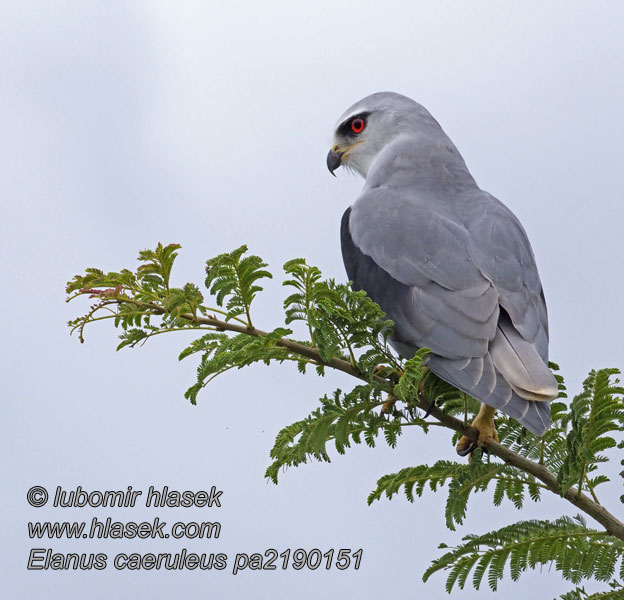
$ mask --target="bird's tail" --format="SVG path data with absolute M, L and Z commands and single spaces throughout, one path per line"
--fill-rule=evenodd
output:
M 557 397 L 558 393 L 558 385 L 554 376 L 537 352 L 534 345 L 524 340 L 514 327 L 509 318 L 504 318 L 502 314 L 498 324 L 496 336 L 490 345 L 489 351 L 495 368 L 497 369 L 517 395 L 527 400 L 540 402 L 549 401 Z
M 453 360 L 430 354 L 426 365 L 438 376 L 475 398 L 503 412 L 516 420 L 534 434 L 540 436 L 549 428 L 551 419 L 550 401 L 558 395 L 557 381 L 533 346 L 522 338 L 508 320 L 501 317 L 495 338 L 490 345 L 490 352 L 482 357 Z

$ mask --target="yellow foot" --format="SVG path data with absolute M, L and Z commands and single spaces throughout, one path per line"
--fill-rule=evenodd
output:
M 390 369 L 387 365 L 377 365 L 374 369 L 375 375 L 395 381 L 395 382 L 399 380 L 402 374 L 403 373 L 395 368 Z
M 393 410 L 396 403 L 396 399 L 393 395 L 389 394 L 385 402 L 381 405 L 381 413 L 386 414 L 392 413 Z
M 461 456 L 472 455 L 473 451 L 478 448 L 487 448 L 488 443 L 493 440 L 498 442 L 499 440 L 494 421 L 494 414 L 496 409 L 482 403 L 479 412 L 472 423 L 472 426 L 478 430 L 479 434 L 477 440 L 473 440 L 465 436 L 462 436 L 456 446 L 456 452 Z

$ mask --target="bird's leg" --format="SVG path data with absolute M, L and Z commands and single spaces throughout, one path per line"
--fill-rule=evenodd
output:
M 394 395 L 390 394 L 389 394 L 386 399 L 381 406 L 381 413 L 386 414 L 392 413 L 393 410 L 396 403 L 396 399 Z
M 472 453 L 477 447 L 487 448 L 487 444 L 492 440 L 499 441 L 498 435 L 494 423 L 494 416 L 496 409 L 482 402 L 479 412 L 471 424 L 479 432 L 477 440 L 472 440 L 466 436 L 462 436 L 456 446 L 457 453 L 461 456 L 465 456 Z
M 401 378 L 401 373 L 396 369 L 391 369 L 385 365 L 377 365 L 374 370 L 375 374 L 390 380 L 396 383 Z M 385 402 L 381 406 L 381 412 L 384 414 L 392 413 L 397 400 L 393 394 L 389 394 Z
M 388 379 L 394 383 L 398 382 L 403 373 L 396 368 L 390 368 L 389 366 L 380 364 L 375 366 L 374 371 L 375 375 Z

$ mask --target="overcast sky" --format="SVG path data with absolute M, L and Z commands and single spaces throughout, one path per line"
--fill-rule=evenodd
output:
M 439 552 L 436 545 L 524 518 L 555 518 L 575 511 L 554 496 L 518 512 L 508 504 L 492 511 L 489 497 L 471 507 L 465 527 L 454 533 L 444 529 L 443 494 L 428 494 L 413 505 L 401 497 L 367 507 L 366 498 L 380 476 L 414 464 L 455 457 L 447 435 L 405 434 L 397 449 L 357 447 L 328 464 L 311 464 L 287 471 L 277 487 L 262 478 L 276 432 L 315 409 L 319 395 L 353 383 L 338 374 L 301 378 L 292 367 L 256 367 L 223 376 L 203 392 L 195 408 L 182 397 L 196 372 L 193 358 L 178 364 L 177 355 L 189 338 L 160 336 L 143 348 L 115 353 L 116 333 L 108 326 L 93 327 L 82 346 L 64 324 L 86 306 L 64 303 L 64 282 L 90 265 L 110 270 L 135 266 L 137 251 L 163 241 L 183 244 L 174 283 L 201 282 L 205 258 L 246 243 L 278 272 L 285 260 L 303 255 L 330 276 L 345 280 L 338 238 L 340 216 L 361 189 L 361 179 L 339 170 L 332 179 L 324 164 L 335 120 L 352 102 L 381 89 L 402 92 L 427 106 L 454 142 L 480 185 L 511 207 L 527 229 L 537 258 L 549 308 L 552 354 L 574 392 L 590 368 L 624 367 L 622 300 L 622 203 L 624 10 L 620 2 L 365 2 L 41 2 L 3 1 L 0 10 L 0 180 L 2 204 L 0 235 L 3 275 L 1 467 L 3 484 L 0 559 L 6 598 L 317 598 L 323 594 L 344 597 L 444 597 L 442 574 L 423 584 L 420 575 Z M 360 571 L 190 572 L 147 571 L 27 572 L 28 550 L 36 546 L 67 552 L 213 552 L 262 552 L 268 548 L 364 549 Z M 121 520 L 220 520 L 220 540 L 31 542 L 25 525 L 32 520 L 89 520 L 95 516 Z M 221 509 L 61 509 L 28 507 L 25 492 L 34 485 L 95 490 L 159 487 L 223 490 Z M 539 584 L 539 598 L 551 598 L 573 587 L 553 571 L 502 582 L 499 593 L 510 600 L 524 598 Z M 255 322 L 264 329 L 279 325 L 283 288 L 274 280 L 257 302 Z M 466 599 L 495 596 L 485 589 L 456 594 Z M 618 482 L 600 498 L 616 500 L 621 492 Z

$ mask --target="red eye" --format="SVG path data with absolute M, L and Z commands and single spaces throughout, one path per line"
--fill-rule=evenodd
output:
M 365 126 L 365 122 L 364 119 L 360 118 L 355 118 L 351 123 L 351 128 L 354 133 L 358 134 L 362 132 Z

